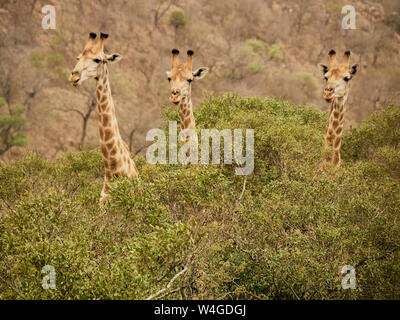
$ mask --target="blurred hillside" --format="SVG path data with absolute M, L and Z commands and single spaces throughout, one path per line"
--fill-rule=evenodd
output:
M 84 1 L 0 0 L 0 96 L 3 100 L 0 112 L 6 125 L 0 126 L 0 133 L 10 135 L 9 142 L 18 146 L 5 151 L 0 157 L 5 160 L 20 156 L 27 148 L 52 159 L 65 149 L 77 150 L 80 146 L 98 146 L 98 140 L 93 81 L 78 89 L 73 88 L 66 80 L 75 63 L 75 58 L 82 50 L 89 32 L 106 32 L 111 35 L 105 47 L 108 52 L 120 52 L 125 58 L 111 68 L 111 85 L 118 119 L 123 137 L 131 145 L 134 155 L 145 147 L 144 137 L 147 130 L 161 125 L 161 108 L 168 103 L 169 88 L 165 73 L 170 67 L 170 50 L 175 46 L 183 52 L 190 48 L 195 51 L 194 67 L 207 66 L 212 70 L 204 80 L 194 85 L 193 92 L 195 108 L 206 95 L 217 95 L 230 91 L 247 96 L 262 96 L 281 97 L 296 104 L 310 105 L 325 111 L 328 107 L 322 99 L 322 78 L 316 66 L 320 62 L 327 62 L 327 52 L 334 47 L 339 53 L 349 48 L 353 53 L 352 62 L 361 64 L 360 72 L 353 81 L 346 116 L 346 126 L 354 125 L 375 110 L 383 108 L 392 103 L 398 103 L 400 95 L 400 3 L 394 0 L 374 1 L 352 1 L 357 13 L 356 30 L 343 30 L 341 25 L 343 1 L 237 0 L 148 0 Z M 42 17 L 41 8 L 49 3 L 56 7 L 57 30 L 43 30 L 41 26 Z M 83 135 L 84 119 L 87 130 Z

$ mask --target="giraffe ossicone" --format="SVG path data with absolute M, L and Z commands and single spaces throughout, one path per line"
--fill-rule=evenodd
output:
M 340 166 L 341 156 L 341 141 L 343 132 L 345 109 L 350 87 L 350 81 L 356 73 L 359 66 L 358 63 L 350 67 L 350 51 L 345 52 L 341 63 L 339 63 L 336 57 L 336 52 L 330 49 L 329 54 L 330 62 L 329 67 L 323 64 L 319 65 L 324 77 L 326 84 L 324 90 L 323 97 L 330 105 L 328 120 L 325 132 L 325 147 L 332 149 L 325 157 L 323 167 L 330 166 L 336 167 Z
M 91 33 L 82 53 L 77 58 L 78 61 L 71 74 L 69 80 L 74 87 L 78 87 L 86 80 L 92 78 L 96 80 L 96 92 L 98 119 L 98 124 L 100 140 L 100 146 L 105 170 L 104 183 L 99 202 L 101 205 L 109 199 L 109 188 L 108 183 L 113 177 L 122 176 L 127 176 L 131 178 L 137 178 L 138 171 L 130 154 L 127 144 L 122 140 L 119 129 L 114 106 L 109 80 L 108 64 L 121 60 L 121 55 L 117 53 L 109 54 L 104 54 L 104 44 L 109 34 L 101 33 L 100 38 L 95 44 L 96 33 Z

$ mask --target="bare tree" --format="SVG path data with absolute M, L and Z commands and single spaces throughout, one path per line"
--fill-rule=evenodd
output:
M 20 105 L 16 105 L 14 108 L 7 104 L 7 111 L 0 114 L 0 156 L 5 153 L 13 147 L 18 146 L 23 146 L 27 144 L 27 136 L 23 133 L 24 125 L 25 125 L 24 108 Z M 0 97 L 0 110 L 6 104 L 4 99 Z
M 148 143 L 143 143 L 134 147 L 134 140 L 140 128 L 137 124 L 142 122 L 141 115 L 134 121 L 134 122 L 129 124 L 130 130 L 129 129 L 129 134 L 126 134 L 126 132 L 122 126 L 121 127 L 120 129 L 124 136 L 127 136 L 128 144 L 129 151 L 135 156 L 137 155 L 143 150 L 148 147 Z
M 156 29 L 158 28 L 158 25 L 161 18 L 165 15 L 172 5 L 176 3 L 176 0 L 169 0 L 167 1 L 161 0 L 156 8 L 152 10 L 153 12 L 153 26 L 154 26 L 150 32 L 151 33 Z
M 87 103 L 87 108 L 85 112 L 83 112 L 79 110 L 74 108 L 66 109 L 57 109 L 57 110 L 65 112 L 74 112 L 78 114 L 79 114 L 82 119 L 82 131 L 80 140 L 79 145 L 79 149 L 82 150 L 83 148 L 87 133 L 87 125 L 91 115 L 94 110 L 95 110 L 97 103 L 95 98 L 90 98 L 88 104 Z

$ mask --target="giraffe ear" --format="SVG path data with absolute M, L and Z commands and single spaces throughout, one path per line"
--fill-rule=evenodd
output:
M 198 68 L 197 70 L 192 73 L 195 80 L 197 80 L 201 79 L 208 73 L 209 69 L 208 67 L 200 67 L 202 68 Z
M 106 60 L 108 63 L 112 63 L 120 61 L 122 58 L 123 57 L 119 54 L 117 53 L 113 53 L 115 54 L 106 55 Z
M 322 64 L 319 64 L 318 67 L 323 74 L 326 74 L 327 73 L 329 69 L 326 65 Z
M 352 77 L 353 76 L 356 74 L 359 67 L 359 64 L 356 64 L 352 66 L 349 70 L 349 71 Z

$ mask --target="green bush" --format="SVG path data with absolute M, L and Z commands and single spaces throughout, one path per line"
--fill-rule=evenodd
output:
M 33 67 L 38 68 L 44 68 L 44 62 L 46 57 L 44 53 L 37 49 L 34 49 L 31 54 L 30 58 L 30 62 Z
M 70 72 L 62 67 L 66 62 L 64 57 L 62 54 L 58 53 L 43 52 L 38 49 L 32 51 L 30 57 L 30 61 L 32 66 L 39 69 L 46 69 L 52 71 L 57 78 L 63 81 L 68 81 L 69 73 Z
M 255 39 L 248 39 L 242 46 L 240 49 L 240 52 L 243 56 L 243 60 L 247 62 L 248 71 L 253 74 L 260 72 L 263 68 L 263 56 L 265 52 L 266 47 L 266 43 L 261 40 Z
M 262 65 L 261 63 L 253 61 L 254 62 L 249 62 L 248 68 L 249 66 L 249 71 L 252 73 L 257 73 L 261 71 L 263 66 Z
M 195 112 L 197 128 L 251 128 L 255 130 L 255 171 L 247 178 L 244 190 L 244 177 L 234 175 L 234 165 L 149 165 L 144 158 L 135 159 L 141 176 L 136 180 L 125 178 L 114 179 L 111 188 L 112 201 L 101 209 L 97 204 L 102 186 L 103 168 L 99 150 L 68 153 L 54 161 L 45 160 L 35 154 L 0 166 L 0 299 L 144 299 L 164 288 L 176 274 L 183 272 L 173 283 L 164 299 L 367 299 L 400 298 L 400 264 L 399 174 L 399 146 L 392 143 L 397 137 L 391 130 L 381 130 L 398 111 L 394 107 L 373 116 L 366 121 L 378 135 L 373 157 L 365 157 L 362 145 L 368 141 L 359 132 L 365 130 L 366 124 L 346 134 L 343 145 L 356 145 L 359 151 L 347 152 L 340 169 L 326 173 L 319 171 L 326 118 L 325 113 L 276 99 L 242 98 L 231 93 L 220 97 L 209 97 Z M 342 290 L 340 268 L 349 264 L 356 268 L 357 283 L 355 290 Z M 53 265 L 56 271 L 56 290 L 44 290 L 41 286 L 44 265 Z M 166 122 L 179 119 L 178 110 L 165 108 Z
M 170 25 L 171 25 L 177 29 L 180 28 L 184 27 L 186 24 L 186 19 L 184 11 L 181 9 L 176 9 L 171 12 L 169 21 Z
M 340 1 L 334 0 L 327 0 L 325 4 L 325 8 L 328 15 L 335 23 L 341 23 L 343 16 L 341 12 L 342 9 L 345 4 L 343 1 L 339 0 Z
M 354 160 L 361 159 L 371 159 L 379 148 L 387 146 L 394 148 L 399 148 L 400 142 L 400 106 L 390 106 L 383 110 L 373 113 L 369 118 L 364 121 L 356 128 L 352 128 L 349 133 L 344 137 L 343 148 L 343 157 Z
M 285 55 L 286 53 L 284 44 L 280 43 L 276 43 L 269 46 L 268 51 L 269 57 L 274 60 L 281 61 L 282 61 L 285 59 Z
M 245 43 L 243 47 L 243 49 L 246 49 L 250 51 L 255 54 L 261 54 L 265 51 L 266 47 L 266 43 L 264 41 L 257 39 L 248 39 Z

